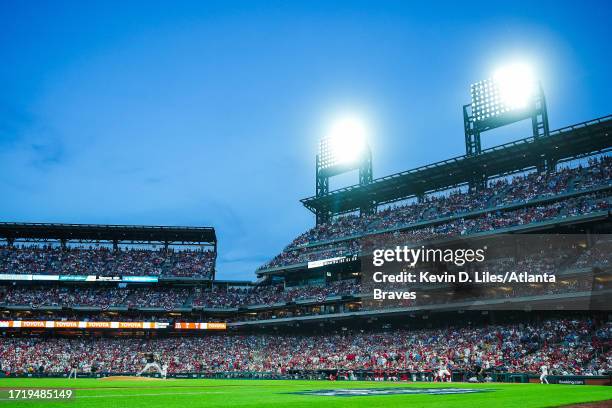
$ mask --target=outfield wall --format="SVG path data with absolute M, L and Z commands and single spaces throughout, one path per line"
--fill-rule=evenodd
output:
M 297 371 L 281 374 L 270 372 L 206 372 L 174 373 L 168 374 L 166 378 L 187 379 L 245 379 L 314 380 L 329 380 L 330 373 L 337 377 L 333 381 L 351 381 L 345 379 L 335 370 L 320 370 L 316 371 Z M 581 376 L 575 375 L 561 376 L 551 375 L 547 377 L 550 384 L 578 385 L 612 385 L 612 373 L 604 376 Z M 505 383 L 539 383 L 539 376 L 529 373 L 513 373 L 490 372 L 486 373 L 492 378 L 492 382 Z M 399 371 L 395 373 L 401 382 L 433 382 L 433 372 L 419 372 Z M 67 378 L 69 373 L 10 373 L 0 372 L 0 378 Z M 103 372 L 101 373 L 79 373 L 77 378 L 102 378 L 114 376 L 131 376 L 136 377 L 138 373 L 130 372 Z M 453 382 L 466 382 L 474 374 L 466 372 L 452 372 Z M 374 372 L 358 370 L 354 371 L 355 380 L 372 380 Z M 145 373 L 143 377 L 160 378 L 160 373 Z M 406 378 L 402 381 L 401 377 Z

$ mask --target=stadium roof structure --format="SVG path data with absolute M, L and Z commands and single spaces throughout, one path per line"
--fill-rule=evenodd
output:
M 0 222 L 0 238 L 9 241 L 40 242 L 57 241 L 85 243 L 97 243 L 101 242 L 139 244 L 186 245 L 199 245 L 214 246 L 216 251 L 217 241 L 215 229 L 211 227 L 152 226 L 130 225 L 65 224 L 47 223 L 24 223 Z
M 484 150 L 479 155 L 461 156 L 376 179 L 366 185 L 356 185 L 332 191 L 324 195 L 309 197 L 301 200 L 304 206 L 316 214 L 326 212 L 336 215 L 356 211 L 370 203 L 377 205 L 390 203 L 471 183 L 476 179 L 494 178 L 539 167 L 544 160 L 553 165 L 557 163 L 576 159 L 612 150 L 612 114 L 604 117 L 566 127 L 550 132 L 550 136 L 537 138 L 529 137 Z

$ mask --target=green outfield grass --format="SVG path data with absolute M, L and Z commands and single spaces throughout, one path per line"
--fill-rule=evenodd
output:
M 612 399 L 612 388 L 604 386 L 585 386 L 493 383 L 489 384 L 389 383 L 363 382 L 229 380 L 102 381 L 95 379 L 68 380 L 64 379 L 0 379 L 2 394 L 1 407 L 87 407 L 100 408 L 113 407 L 146 408 L 161 407 L 170 408 L 207 407 L 259 407 L 282 406 L 287 408 L 308 407 L 456 407 L 478 407 L 482 408 L 505 407 L 533 408 L 538 407 L 553 407 L 576 403 L 599 401 Z M 485 391 L 481 393 L 445 395 L 403 394 L 368 396 L 324 396 L 297 394 L 304 391 L 319 390 L 399 388 L 413 390 L 449 388 L 449 387 Z M 7 389 L 32 387 L 41 388 L 68 387 L 74 389 L 75 399 L 67 401 L 23 401 L 7 400 Z

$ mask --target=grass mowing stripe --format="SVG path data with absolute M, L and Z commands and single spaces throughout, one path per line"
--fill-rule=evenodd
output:
M 503 408 L 510 407 L 533 408 L 556 407 L 584 402 L 612 399 L 612 387 L 586 386 L 522 384 L 406 383 L 303 381 L 213 380 L 174 380 L 165 382 L 119 381 L 109 383 L 92 379 L 81 379 L 69 382 L 64 379 L 0 379 L 0 388 L 56 388 L 65 387 L 75 390 L 75 400 L 71 402 L 73 408 L 103 408 L 119 406 L 127 408 L 218 408 L 230 406 L 245 408 L 275 407 L 308 408 L 312 406 L 327 408 L 368 408 L 381 407 L 390 408 L 411 406 L 422 408 L 467 408 L 472 407 Z M 451 387 L 482 389 L 487 387 L 491 392 L 472 394 L 428 395 L 423 393 L 392 395 L 376 395 L 341 397 L 333 396 L 306 395 L 299 393 L 308 390 L 397 388 L 409 389 Z M 45 407 L 46 402 L 22 401 L 6 406 L 10 408 L 32 408 Z M 64 403 L 49 402 L 48 408 L 62 408 Z

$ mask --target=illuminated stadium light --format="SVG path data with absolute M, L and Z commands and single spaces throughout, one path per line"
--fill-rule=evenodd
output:
M 533 97 L 536 89 L 536 81 L 530 66 L 523 64 L 515 64 L 499 69 L 494 75 L 493 80 L 499 87 L 501 102 L 511 109 L 518 109 L 525 108 Z
M 525 110 L 532 107 L 537 90 L 537 82 L 530 67 L 525 64 L 512 64 L 496 71 L 492 78 L 481 81 L 471 85 L 472 112 L 475 121 L 486 121 L 501 116 L 510 112 Z
M 532 122 L 532 134 L 533 138 L 547 137 L 549 133 L 548 115 L 545 96 L 541 85 L 534 75 L 530 66 L 523 63 L 515 63 L 497 70 L 491 78 L 472 84 L 470 89 L 471 97 L 471 103 L 463 106 L 465 144 L 467 156 L 481 154 L 481 134 L 490 130 L 528 119 Z M 544 169 L 544 163 L 537 168 Z
M 328 168 L 338 166 L 350 166 L 359 163 L 367 152 L 367 143 L 366 138 L 367 132 L 365 124 L 357 118 L 353 117 L 345 117 L 334 122 L 327 136 L 320 141 L 319 158 L 319 163 L 321 168 Z
M 320 140 L 319 149 L 316 159 L 316 193 L 317 197 L 323 196 L 329 193 L 329 178 L 354 170 L 359 169 L 359 184 L 363 186 L 371 183 L 373 179 L 371 151 L 367 142 L 368 130 L 364 122 L 356 116 L 343 116 L 335 121 L 324 138 Z M 331 214 L 330 210 L 316 212 L 317 225 L 329 222 Z M 375 204 L 370 200 L 365 200 L 359 209 L 362 214 L 370 214 L 375 210 Z

